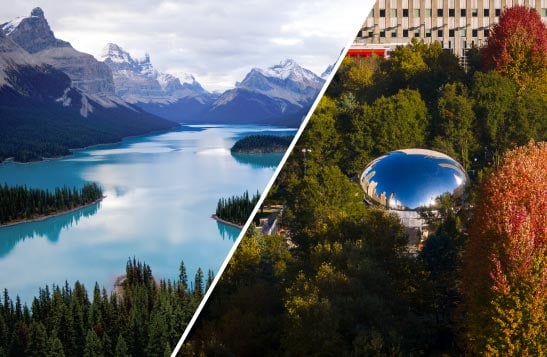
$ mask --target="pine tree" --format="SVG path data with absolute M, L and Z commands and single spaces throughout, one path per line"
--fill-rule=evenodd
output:
M 100 340 L 96 333 L 91 329 L 90 331 L 89 329 L 86 338 L 83 357 L 92 357 L 103 356 L 104 354 L 103 348 Z
M 213 270 L 209 269 L 208 272 L 208 274 L 206 282 L 206 286 L 205 290 L 207 291 L 210 287 L 212 284 L 214 280 L 214 274 Z
M 163 354 L 164 348 L 166 343 L 168 343 L 168 336 L 167 327 L 166 323 L 165 318 L 160 312 L 156 311 L 151 317 L 151 321 L 149 325 L 149 334 L 148 343 L 146 347 L 146 354 L 150 356 L 159 356 Z
M 198 270 L 196 272 L 194 280 L 194 294 L 199 297 L 203 296 L 203 272 L 201 268 L 198 268 Z
M 115 357 L 129 357 L 130 355 L 129 356 L 127 345 L 124 338 L 122 334 L 120 334 L 117 341 L 114 354 Z
M 188 278 L 186 268 L 184 262 L 185 261 L 181 261 L 179 269 L 179 281 L 182 286 L 183 286 L 184 290 L 187 290 L 188 288 Z
M 63 348 L 62 343 L 59 338 L 54 335 L 48 339 L 48 345 L 47 356 L 50 357 L 65 357 L 65 354 Z
M 44 325 L 40 322 L 33 321 L 30 325 L 29 330 L 29 345 L 27 355 L 30 356 L 47 356 L 47 352 L 48 348 L 46 331 Z

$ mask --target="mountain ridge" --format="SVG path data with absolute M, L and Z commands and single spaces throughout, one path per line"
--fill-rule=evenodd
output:
M 88 54 L 76 51 L 69 43 L 55 38 L 41 9 L 35 7 L 29 17 L 23 17 L 0 25 L 0 162 L 9 157 L 13 157 L 18 161 L 28 161 L 68 154 L 70 149 L 83 147 L 95 144 L 116 142 L 127 136 L 146 134 L 150 132 L 174 128 L 177 124 L 149 113 L 124 101 L 114 93 L 112 74 L 108 66 Z
M 101 58 L 113 72 L 116 93 L 126 100 L 149 112 L 178 122 L 196 124 L 273 124 L 298 126 L 324 83 L 324 79 L 307 70 L 291 59 L 287 59 L 269 68 L 252 68 L 241 82 L 236 82 L 235 87 L 219 94 L 206 91 L 192 75 L 187 75 L 187 79 L 181 84 L 180 79 L 170 74 L 157 71 L 153 66 L 148 55 L 143 59 L 136 59 L 119 45 L 111 43 L 105 46 Z

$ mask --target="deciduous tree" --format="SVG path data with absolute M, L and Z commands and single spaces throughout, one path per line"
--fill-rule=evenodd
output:
M 468 343 L 474 352 L 507 355 L 545 355 L 547 351 L 547 258 L 547 178 L 547 143 L 530 143 L 526 146 L 518 148 L 505 155 L 502 165 L 492 173 L 482 186 L 481 199 L 477 200 L 472 223 L 469 230 L 469 238 L 464 259 L 463 291 L 468 311 Z
M 542 21 L 540 16 L 535 9 L 523 6 L 514 6 L 503 11 L 497 24 L 493 26 L 487 45 L 484 50 L 483 61 L 485 66 L 494 68 L 503 74 L 512 78 L 522 85 L 540 76 L 544 81 L 547 69 L 547 27 Z

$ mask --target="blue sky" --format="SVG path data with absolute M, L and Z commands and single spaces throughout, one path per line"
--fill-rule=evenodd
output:
M 174 74 L 191 73 L 207 90 L 222 90 L 232 87 L 253 67 L 269 67 L 286 58 L 292 58 L 305 67 L 319 74 L 330 64 L 335 62 L 341 50 L 357 32 L 373 4 L 374 0 L 315 0 L 311 1 L 277 0 L 234 0 L 230 1 L 194 0 L 175 1 L 153 0 L 99 0 L 43 1 L 21 0 L 14 1 L 0 0 L 1 9 L 0 24 L 19 16 L 27 16 L 34 7 L 41 7 L 56 37 L 70 42 L 78 50 L 99 56 L 103 47 L 109 42 L 116 43 L 136 57 L 142 57 L 148 52 L 155 67 L 160 71 Z

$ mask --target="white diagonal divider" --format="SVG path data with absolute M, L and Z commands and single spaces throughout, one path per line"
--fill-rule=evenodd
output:
M 277 178 L 285 163 L 302 133 L 305 129 L 309 120 L 341 64 L 347 52 L 353 43 L 357 32 L 361 28 L 363 23 L 374 4 L 374 0 L 366 0 L 360 1 L 353 0 L 349 1 L 339 2 L 340 7 L 349 14 L 348 21 L 353 25 L 351 33 L 348 33 L 348 39 L 342 49 L 338 58 L 332 70 L 294 137 L 283 157 L 261 195 L 261 196 L 224 261 L 210 286 L 192 317 L 171 355 L 173 357 L 177 355 L 197 320 L 200 314 L 214 290 L 223 273 L 249 227 L 252 223 L 254 217 L 258 211 L 271 187 Z M 321 24 L 316 25 L 321 27 Z

